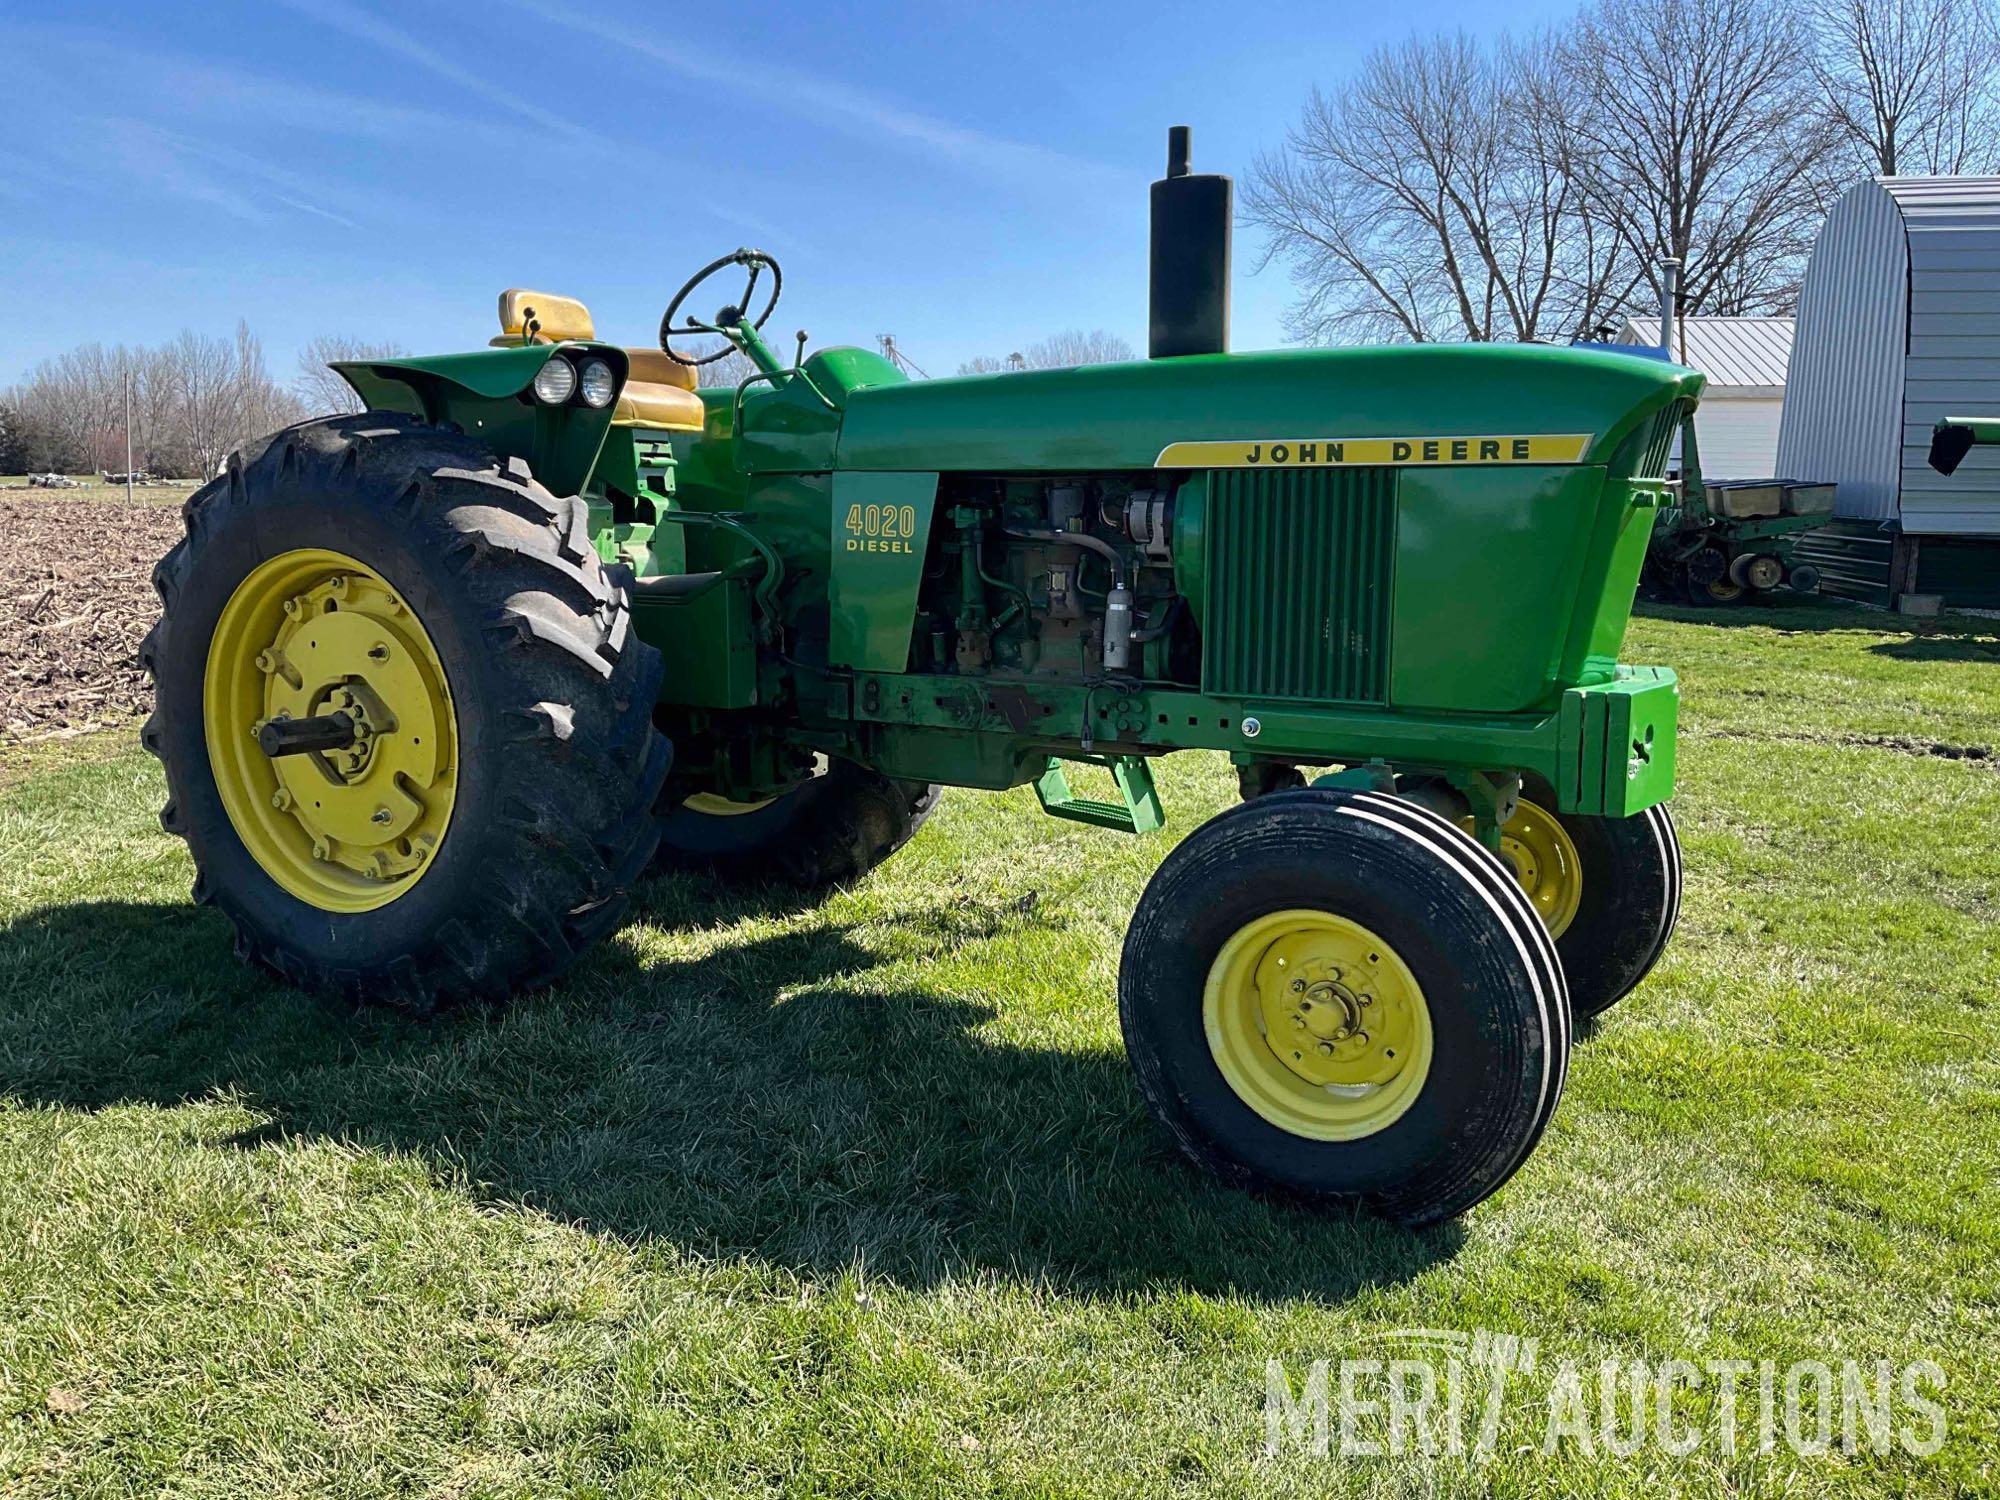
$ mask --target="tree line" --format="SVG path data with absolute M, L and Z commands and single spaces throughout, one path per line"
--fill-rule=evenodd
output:
M 360 409 L 351 389 L 326 365 L 331 360 L 388 357 L 401 351 L 391 346 L 332 336 L 317 338 L 302 351 L 295 377 L 283 385 L 269 372 L 261 342 L 241 321 L 232 339 L 188 331 L 154 347 L 86 345 L 40 362 L 17 385 L 0 391 L 0 473 L 122 471 L 127 465 L 127 382 L 130 387 L 130 449 L 133 466 L 169 478 L 204 478 L 214 474 L 228 453 L 255 437 L 315 414 Z
M 1681 262 L 1681 309 L 1691 313 L 1741 314 L 1790 311 L 1817 228 L 1839 193 L 1863 175 L 1956 175 L 2000 169 L 2000 33 L 1992 0 L 1592 0 L 1568 22 L 1530 37 L 1421 36 L 1376 50 L 1340 85 L 1313 93 L 1282 147 L 1257 159 L 1245 184 L 1243 212 L 1268 235 L 1262 264 L 1284 264 L 1298 295 L 1286 313 L 1287 332 L 1300 342 L 1580 339 L 1610 330 L 1624 313 L 1658 310 L 1662 258 Z

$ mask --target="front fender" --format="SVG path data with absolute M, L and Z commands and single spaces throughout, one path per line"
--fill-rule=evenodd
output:
M 629 372 L 629 359 L 622 349 L 593 342 L 494 348 L 450 355 L 339 362 L 332 365 L 370 409 L 404 411 L 438 426 L 450 425 L 490 445 L 499 456 L 524 458 L 539 481 L 560 495 L 581 493 L 590 485 L 616 408 L 616 399 L 600 410 L 575 401 L 555 408 L 537 402 L 531 391 L 533 381 L 547 361 L 561 353 L 580 360 L 585 354 L 603 358 L 613 369 L 621 392 Z

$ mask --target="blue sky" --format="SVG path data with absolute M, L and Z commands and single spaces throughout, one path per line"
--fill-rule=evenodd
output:
M 1109 329 L 1144 347 L 1146 184 L 1161 172 L 1168 124 L 1193 125 L 1196 169 L 1238 173 L 1283 135 L 1313 84 L 1336 82 L 1370 46 L 1419 30 L 1534 26 L 1571 6 L 1527 0 L 1499 8 L 1452 0 L 1364 6 L 1101 3 L 685 5 L 621 0 L 272 0 L 195 5 L 83 0 L 6 4 L 0 10 L 9 95 L 0 158 L 0 384 L 49 354 L 86 341 L 157 343 L 186 326 L 225 334 L 246 317 L 283 377 L 303 342 L 321 332 L 395 341 L 420 352 L 469 347 L 491 336 L 496 292 L 515 283 L 582 297 L 606 338 L 649 344 L 666 300 L 692 269 L 742 243 L 761 245 L 783 261 L 787 294 L 774 326 L 811 329 L 814 343 L 865 343 L 886 330 L 932 374 L 1068 327 Z M 1277 345 L 1287 288 L 1279 268 L 1254 277 L 1255 236 L 1238 233 L 1234 346 Z

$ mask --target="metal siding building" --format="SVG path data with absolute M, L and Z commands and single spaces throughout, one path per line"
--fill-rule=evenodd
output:
M 1799 301 L 1794 352 L 1776 461 L 1782 477 L 1838 484 L 1837 516 L 1857 522 L 1899 522 L 1904 533 L 2000 537 L 2000 450 L 1978 448 L 1952 478 L 1937 475 L 1927 464 L 1932 424 L 1946 414 L 2000 414 L 2000 177 L 1880 178 L 1859 183 L 1840 199 L 1818 236 Z
M 1701 372 L 1708 380 L 1695 417 L 1701 472 L 1709 479 L 1762 479 L 1779 475 L 1776 458 L 1793 340 L 1793 319 L 1782 317 L 1731 317 L 1698 315 L 1682 319 L 1677 326 L 1675 361 Z M 1620 334 L 1620 343 L 1657 346 L 1661 340 L 1658 317 L 1628 317 Z

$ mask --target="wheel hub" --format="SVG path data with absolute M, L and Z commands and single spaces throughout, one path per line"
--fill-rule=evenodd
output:
M 317 906 L 336 911 L 370 910 L 403 893 L 432 859 L 444 835 L 455 798 L 456 723 L 444 670 L 430 639 L 400 594 L 378 573 L 350 557 L 314 549 L 282 554 L 252 571 L 226 604 L 211 645 L 205 685 L 205 714 L 218 792 L 245 847 L 279 885 Z M 271 722 L 329 721 L 339 714 L 352 729 L 346 744 L 273 756 L 259 748 L 258 736 Z
M 1276 913 L 1246 925 L 1226 943 L 1211 969 L 1204 997 L 1204 1018 L 1212 1053 L 1232 1089 L 1263 1117 L 1295 1134 L 1318 1139 L 1353 1139 L 1387 1127 L 1413 1102 L 1430 1067 L 1431 1023 L 1424 995 L 1402 960 L 1375 933 L 1333 913 L 1305 910 Z
M 1501 854 L 1509 863 L 1526 894 L 1552 935 L 1559 938 L 1574 919 L 1581 902 L 1583 875 L 1575 843 L 1554 815 L 1533 802 L 1521 798 L 1514 816 L 1502 827 Z M 1471 818 L 1460 821 L 1468 835 L 1475 833 Z

